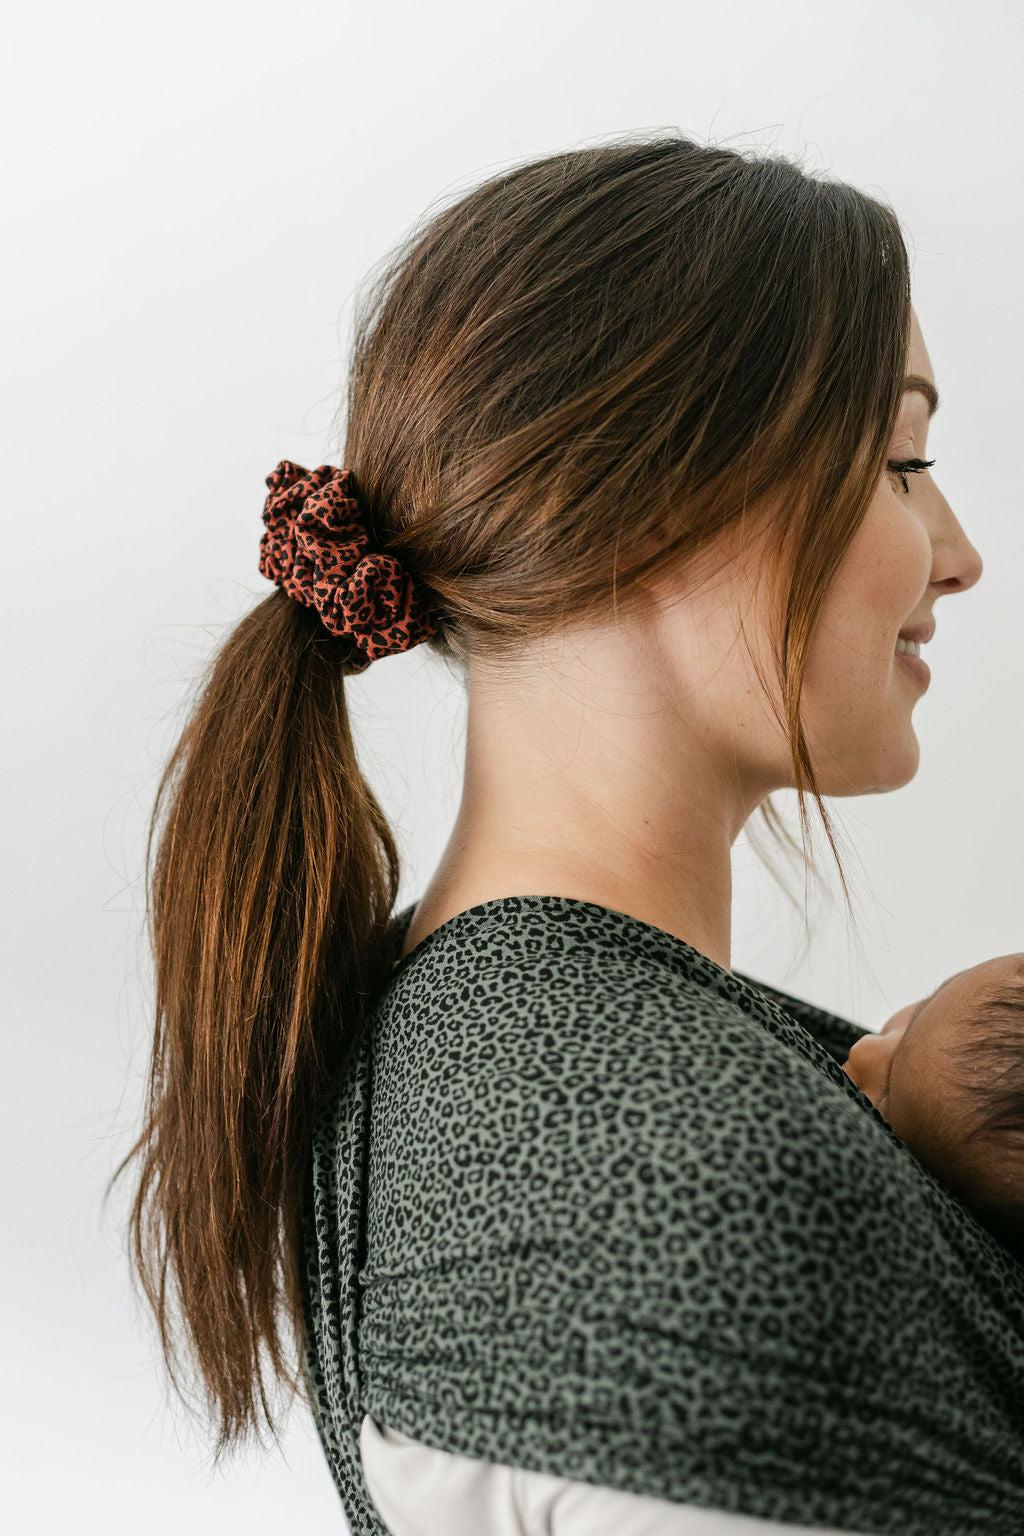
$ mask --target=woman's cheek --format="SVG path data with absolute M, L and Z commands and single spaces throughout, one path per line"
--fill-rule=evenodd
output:
M 933 558 L 930 540 L 921 518 L 908 506 L 889 495 L 886 506 L 884 521 L 879 519 L 877 562 L 880 581 L 884 583 L 890 607 L 896 612 L 899 628 L 914 616 L 927 590 Z
M 851 655 L 866 659 L 876 654 L 888 661 L 899 630 L 912 619 L 927 588 L 931 565 L 930 541 L 919 518 L 901 505 L 886 489 L 877 494 L 838 571 L 833 590 L 835 617 L 833 627 L 848 638 L 847 648 Z

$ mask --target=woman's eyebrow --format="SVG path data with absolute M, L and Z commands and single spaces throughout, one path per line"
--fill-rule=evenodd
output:
M 929 419 L 934 415 L 939 406 L 939 396 L 936 388 L 931 381 L 923 376 L 915 374 L 910 374 L 904 377 L 903 392 L 910 390 L 920 392 L 929 402 Z

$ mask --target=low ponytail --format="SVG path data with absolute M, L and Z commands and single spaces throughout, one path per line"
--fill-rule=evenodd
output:
M 112 1178 L 137 1154 L 142 1163 L 129 1226 L 133 1260 L 158 1323 L 169 1374 L 180 1394 L 167 1285 L 169 1272 L 208 1403 L 220 1420 L 216 1454 L 257 1424 L 256 1393 L 276 1439 L 259 1357 L 264 1347 L 276 1376 L 298 1391 L 300 1379 L 288 1370 L 280 1319 L 292 1324 L 291 1349 L 300 1354 L 303 1334 L 300 1270 L 303 1179 L 312 1123 L 324 1096 L 346 1070 L 368 1005 L 391 969 L 390 918 L 400 877 L 397 851 L 385 817 L 357 763 L 345 698 L 345 661 L 352 644 L 324 628 L 319 615 L 278 590 L 257 605 L 237 626 L 211 664 L 199 697 L 159 784 L 146 850 L 146 906 L 155 965 L 156 1030 L 142 1133 Z

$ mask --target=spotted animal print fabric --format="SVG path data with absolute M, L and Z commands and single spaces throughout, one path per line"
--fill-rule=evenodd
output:
M 958 1199 L 919 1162 L 840 1067 L 863 1028 L 716 963 L 667 931 L 595 903 L 554 895 L 486 900 L 443 923 L 400 960 L 370 1014 L 347 1078 L 317 1118 L 307 1187 L 305 1379 L 319 1435 L 353 1536 L 387 1536 L 363 1479 L 357 1441 L 363 1415 L 442 1450 L 712 1509 L 888 1536 L 1020 1536 L 1024 1529 L 1024 1270 Z M 415 907 L 395 916 L 396 953 Z
M 440 619 L 427 590 L 394 555 L 373 547 L 365 509 L 356 495 L 352 471 L 324 464 L 311 471 L 289 460 L 281 460 L 265 481 L 269 489 L 263 512 L 264 531 L 260 543 L 259 572 L 282 588 L 289 597 L 317 611 L 325 628 L 353 641 L 345 671 L 352 676 L 365 670 L 377 657 L 407 650 L 434 635 Z

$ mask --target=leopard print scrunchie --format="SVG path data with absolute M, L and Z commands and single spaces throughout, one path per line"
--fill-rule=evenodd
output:
M 363 513 L 354 491 L 351 472 L 324 464 L 311 471 L 285 459 L 265 478 L 269 490 L 262 515 L 265 528 L 260 544 L 259 571 L 293 598 L 318 611 L 327 630 L 353 638 L 355 652 L 347 671 L 358 673 L 380 656 L 404 651 L 435 634 L 440 620 L 426 588 L 411 575 L 395 556 L 373 549 Z

